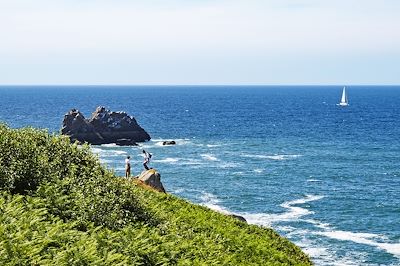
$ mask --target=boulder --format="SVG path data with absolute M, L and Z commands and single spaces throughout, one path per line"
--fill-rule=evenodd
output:
M 174 141 L 163 141 L 163 145 L 174 145 L 177 143 Z
M 85 119 L 82 113 L 75 109 L 73 109 L 67 113 L 64 117 L 61 133 L 70 137 L 71 141 L 88 142 L 88 143 L 97 145 L 102 144 L 116 143 L 118 145 L 136 145 L 136 142 L 142 142 L 150 140 L 149 134 L 141 127 L 138 124 L 134 117 L 130 116 L 124 112 L 112 112 L 103 107 L 97 107 L 95 111 L 89 119 Z
M 166 192 L 161 181 L 161 176 L 159 172 L 157 170 L 153 169 L 149 169 L 149 170 L 144 171 L 138 176 L 138 180 L 142 181 L 145 184 L 151 187 L 160 192 L 166 193 L 164 192 Z

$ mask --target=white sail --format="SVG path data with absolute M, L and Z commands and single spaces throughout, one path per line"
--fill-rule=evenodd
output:
M 346 93 L 345 86 L 343 89 L 341 100 L 339 104 L 341 106 L 348 106 L 348 101 Z

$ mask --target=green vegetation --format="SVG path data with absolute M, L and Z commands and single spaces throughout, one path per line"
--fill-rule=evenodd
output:
M 311 265 L 310 260 L 300 249 L 270 229 L 250 225 L 199 206 L 187 202 L 174 196 L 144 189 L 135 183 L 118 178 L 100 165 L 98 158 L 91 153 L 89 147 L 70 144 L 67 138 L 59 136 L 51 136 L 45 131 L 28 128 L 15 130 L 0 124 L 0 265 Z

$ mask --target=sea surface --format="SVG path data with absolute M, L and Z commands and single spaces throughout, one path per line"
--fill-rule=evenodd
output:
M 0 120 L 15 128 L 29 126 L 45 128 L 52 132 L 59 132 L 65 112 L 73 108 L 79 109 L 87 118 L 100 105 L 114 111 L 125 111 L 134 116 L 138 122 L 151 136 L 152 140 L 137 147 L 120 147 L 113 145 L 92 146 L 92 150 L 98 154 L 102 163 L 119 175 L 123 175 L 125 156 L 132 156 L 133 174 L 142 172 L 142 147 L 153 154 L 151 166 L 161 171 L 162 181 L 168 192 L 214 209 L 244 216 L 249 223 L 273 228 L 299 246 L 310 255 L 316 265 L 400 265 L 400 87 L 360 86 L 346 86 L 350 107 L 337 107 L 342 91 L 342 86 L 176 86 L 145 86 L 139 87 L 88 86 L 4 87 L 0 89 Z M 163 140 L 176 140 L 177 146 L 162 146 Z

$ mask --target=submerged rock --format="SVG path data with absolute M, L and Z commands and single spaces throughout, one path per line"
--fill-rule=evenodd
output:
M 155 169 L 152 169 L 144 171 L 139 175 L 138 180 L 142 181 L 143 183 L 151 187 L 160 192 L 166 193 L 164 192 L 166 192 L 161 181 L 161 177 L 160 173 L 156 170 Z
M 70 137 L 71 141 L 88 142 L 88 143 L 97 145 L 102 144 L 116 143 L 118 145 L 136 145 L 136 142 L 142 142 L 150 140 L 149 134 L 141 127 L 138 124 L 134 117 L 130 116 L 125 112 L 112 112 L 103 107 L 97 107 L 95 111 L 89 119 L 85 119 L 82 113 L 75 109 L 70 110 L 64 117 L 61 133 Z

